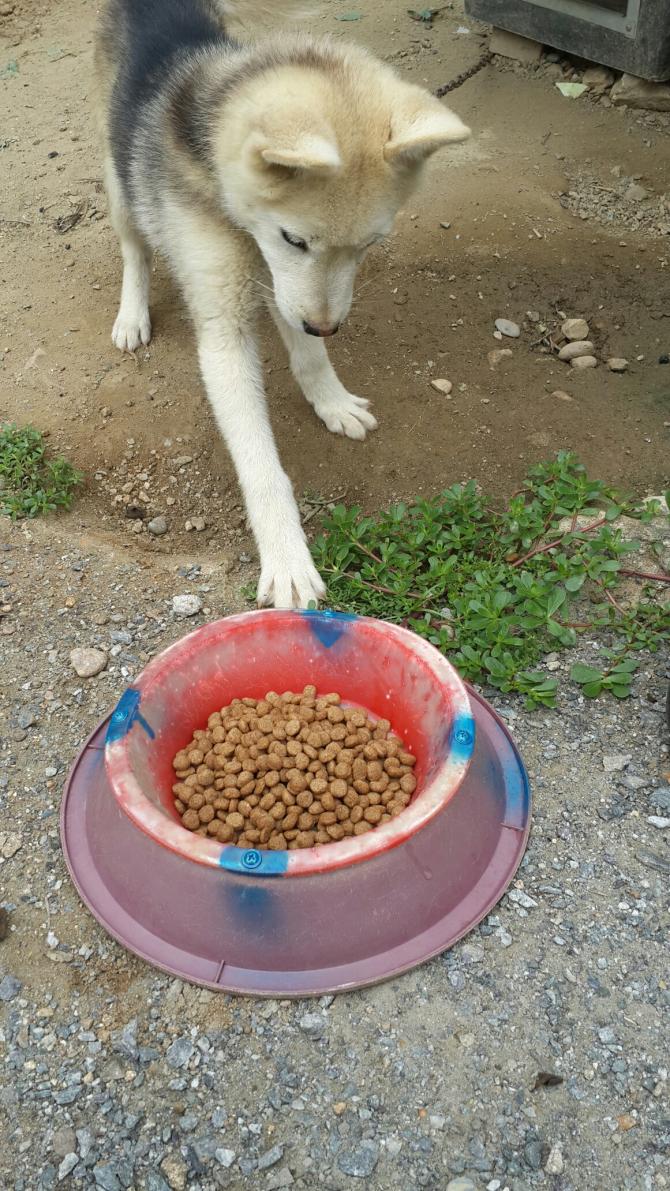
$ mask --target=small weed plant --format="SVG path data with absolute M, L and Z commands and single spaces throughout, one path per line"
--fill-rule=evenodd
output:
M 332 608 L 374 616 L 407 626 L 442 650 L 466 679 L 525 696 L 526 706 L 554 706 L 558 679 L 534 668 L 546 652 L 576 645 L 580 632 L 603 634 L 602 669 L 575 663 L 570 674 L 588 698 L 607 690 L 619 699 L 629 696 L 640 650 L 654 651 L 670 639 L 670 605 L 655 598 L 670 582 L 661 568 L 648 574 L 626 568 L 626 555 L 640 547 L 613 524 L 622 514 L 646 522 L 662 512 L 659 502 L 641 503 L 625 498 L 602 482 L 590 480 L 576 455 L 565 450 L 552 461 L 532 467 L 522 487 L 501 511 L 494 508 L 473 482 L 457 484 L 434 499 L 396 505 L 378 517 L 365 516 L 359 508 L 333 507 L 314 546 L 315 563 L 328 583 L 328 603 Z M 635 575 L 643 585 L 636 604 L 621 604 L 616 595 L 623 578 Z
M 32 427 L 20 428 L 10 424 L 0 426 L 0 512 L 13 518 L 34 517 L 62 508 L 70 508 L 75 488 L 84 478 L 64 458 L 48 458 L 43 435 Z

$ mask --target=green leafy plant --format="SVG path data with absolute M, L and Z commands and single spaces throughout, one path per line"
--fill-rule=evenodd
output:
M 84 477 L 62 457 L 48 458 L 42 433 L 31 427 L 20 428 L 11 424 L 0 425 L 0 512 L 13 518 L 33 517 L 62 508 L 70 507 L 76 487 Z
M 661 573 L 646 575 L 625 568 L 626 554 L 636 548 L 613 523 L 622 513 L 647 522 L 661 510 L 658 503 L 645 505 L 624 497 L 600 481 L 591 481 L 576 455 L 563 450 L 555 459 L 532 468 L 522 487 L 501 511 L 491 507 L 474 482 L 454 485 L 435 499 L 396 505 L 378 517 L 369 517 L 358 508 L 335 507 L 324 523 L 324 531 L 312 547 L 316 564 L 328 584 L 328 602 L 334 608 L 366 614 L 406 625 L 444 651 L 465 678 L 524 695 L 527 706 L 554 705 L 558 680 L 535 668 L 546 651 L 575 646 L 580 632 L 601 631 L 612 648 L 605 655 L 612 662 L 602 670 L 576 665 L 572 676 L 588 697 L 606 690 L 620 698 L 629 693 L 637 661 L 629 655 L 642 649 L 655 650 L 670 631 L 670 606 L 660 606 L 651 596 L 651 582 L 670 583 L 670 577 Z M 615 598 L 622 576 L 637 575 L 646 585 L 635 608 L 625 609 Z

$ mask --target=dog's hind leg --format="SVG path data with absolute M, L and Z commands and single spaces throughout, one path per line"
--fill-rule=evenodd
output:
M 369 402 L 348 392 L 339 379 L 329 359 L 323 340 L 294 329 L 282 317 L 274 303 L 270 301 L 269 308 L 288 352 L 292 372 L 306 399 L 331 432 L 360 440 L 364 439 L 367 432 L 376 429 L 377 421 L 369 411 Z
M 112 341 L 122 351 L 134 351 L 142 344 L 148 344 L 151 337 L 151 324 L 149 306 L 151 253 L 133 223 L 113 161 L 108 155 L 105 165 L 105 181 L 111 221 L 119 238 L 123 262 L 123 278 L 119 309 L 112 333 Z

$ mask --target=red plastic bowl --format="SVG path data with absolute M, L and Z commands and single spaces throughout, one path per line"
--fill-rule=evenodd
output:
M 475 729 L 468 693 L 455 670 L 439 652 L 412 632 L 380 621 L 329 612 L 257 611 L 205 625 L 172 646 L 151 663 L 121 699 L 111 719 L 104 748 L 107 778 L 120 812 L 159 849 L 151 848 L 152 865 L 160 864 L 176 878 L 180 870 L 169 859 L 263 877 L 306 876 L 365 862 L 405 842 L 445 809 L 463 782 L 474 750 Z M 209 715 L 237 697 L 262 697 L 270 690 L 299 690 L 311 683 L 321 692 L 337 691 L 345 702 L 359 705 L 378 718 L 387 718 L 417 759 L 417 792 L 409 806 L 395 819 L 365 834 L 308 849 L 277 852 L 238 848 L 190 833 L 182 826 L 174 806 L 172 758 L 190 742 L 194 730 L 205 726 Z

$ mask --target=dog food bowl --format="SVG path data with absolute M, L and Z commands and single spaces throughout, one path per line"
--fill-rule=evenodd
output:
M 529 822 L 529 796 L 525 772 L 506 730 L 489 707 L 466 688 L 448 662 L 429 644 L 406 630 L 379 621 L 326 612 L 261 611 L 235 616 L 204 626 L 172 646 L 150 664 L 81 751 L 70 776 L 62 804 L 61 829 L 66 860 L 79 894 L 103 926 L 121 943 L 151 963 L 185 979 L 224 991 L 277 996 L 307 996 L 373 983 L 410 968 L 447 947 L 479 921 L 502 894 L 523 855 Z M 299 690 L 311 682 L 321 691 L 337 690 L 345 701 L 387 720 L 416 756 L 417 791 L 409 806 L 395 819 L 365 834 L 309 849 L 275 852 L 236 848 L 186 831 L 174 807 L 172 759 L 213 712 L 236 697 L 263 697 L 268 690 Z

